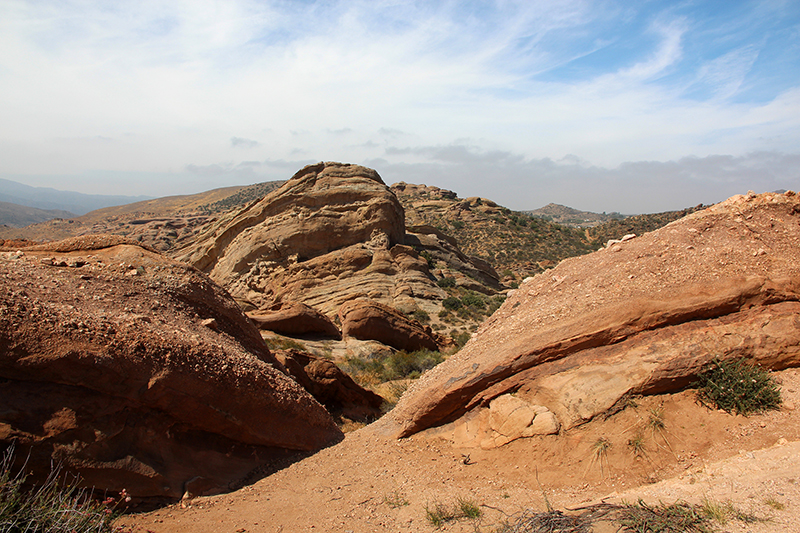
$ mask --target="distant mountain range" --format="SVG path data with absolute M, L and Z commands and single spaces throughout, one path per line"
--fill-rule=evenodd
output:
M 0 224 L 19 228 L 57 218 L 72 218 L 77 215 L 68 211 L 60 210 L 47 210 L 5 202 L 0 202 Z
M 126 204 L 150 199 L 153 197 L 143 196 L 102 195 L 85 194 L 76 192 L 59 190 L 51 188 L 33 187 L 9 180 L 0 179 L 0 202 L 4 202 L 44 210 L 55 210 L 69 212 L 68 216 L 82 215 L 95 210 L 107 207 Z
M 566 226 L 575 227 L 592 227 L 613 220 L 621 220 L 627 216 L 616 212 L 608 214 L 582 211 L 559 204 L 551 203 L 543 207 L 535 210 L 522 212 L 528 215 Z

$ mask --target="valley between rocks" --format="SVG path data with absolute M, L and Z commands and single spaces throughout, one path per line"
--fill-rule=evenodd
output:
M 437 530 L 426 520 L 426 507 L 440 503 L 451 505 L 458 498 L 468 499 L 479 505 L 484 512 L 481 520 L 450 522 L 439 530 L 457 532 L 492 531 L 526 509 L 547 510 L 539 483 L 554 507 L 563 510 L 605 501 L 613 503 L 634 502 L 640 497 L 651 503 L 682 501 L 701 504 L 705 498 L 719 503 L 730 501 L 736 508 L 769 520 L 751 525 L 730 521 L 719 530 L 731 532 L 763 532 L 796 531 L 800 525 L 800 414 L 800 369 L 789 369 L 774 374 L 781 382 L 785 402 L 783 410 L 744 418 L 698 406 L 693 390 L 639 399 L 637 408 L 630 407 L 604 420 L 597 420 L 559 435 L 521 439 L 495 450 L 461 449 L 426 433 L 399 440 L 384 439 L 378 432 L 380 422 L 347 435 L 343 442 L 298 461 L 253 484 L 230 494 L 192 499 L 151 512 L 126 516 L 119 523 L 126 530 L 145 533 L 211 532 L 429 532 Z M 635 458 L 627 444 L 633 429 L 657 409 L 663 409 L 664 434 L 647 434 L 644 457 Z M 604 436 L 613 443 L 602 468 L 592 453 L 592 443 Z M 617 531 L 610 523 L 597 523 L 596 531 Z M 786 507 L 777 511 L 766 502 L 775 500 Z
M 610 241 L 597 252 L 564 261 L 507 289 L 489 262 L 463 255 L 452 238 L 428 224 L 407 227 L 408 213 L 374 170 L 334 162 L 306 166 L 275 192 L 190 229 L 168 257 L 139 239 L 89 235 L 42 245 L 5 241 L 0 268 L 0 442 L 31 454 L 40 474 L 55 459 L 100 491 L 132 493 L 134 507 L 118 522 L 122 531 L 169 533 L 180 531 L 432 531 L 426 510 L 466 500 L 483 511 L 480 520 L 445 523 L 442 530 L 496 532 L 527 510 L 572 509 L 605 501 L 724 502 L 765 519 L 752 524 L 724 523 L 725 531 L 797 531 L 800 423 L 800 200 L 794 192 L 739 195 L 649 233 Z M 474 333 L 463 348 L 414 382 L 388 414 L 354 432 L 336 415 L 350 413 L 362 420 L 377 416 L 380 397 L 359 387 L 333 364 L 355 356 L 369 362 L 422 347 L 432 353 L 455 346 L 443 331 L 450 325 L 450 336 Z M 713 358 L 742 359 L 775 371 L 783 392 L 782 410 L 744 418 L 698 404 L 691 384 Z M 453 204 L 463 224 L 478 212 L 499 217 L 503 208 L 473 199 Z M 322 353 L 316 358 L 295 341 L 310 332 Z M 496 313 L 483 296 L 504 300 Z M 616 531 L 612 523 L 598 523 L 595 531 Z M 462 313 L 472 302 L 486 311 Z

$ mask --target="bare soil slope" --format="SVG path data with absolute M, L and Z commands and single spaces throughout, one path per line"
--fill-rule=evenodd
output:
M 460 497 L 477 504 L 484 513 L 479 521 L 464 520 L 447 523 L 440 531 L 494 531 L 526 510 L 546 511 L 540 483 L 551 504 L 561 510 L 599 502 L 635 502 L 640 496 L 650 503 L 684 501 L 699 504 L 705 499 L 720 503 L 730 501 L 737 509 L 771 520 L 751 525 L 730 521 L 722 530 L 760 532 L 796 531 L 800 525 L 800 468 L 796 460 L 800 451 L 800 413 L 794 409 L 800 400 L 800 371 L 791 369 L 774 374 L 781 382 L 785 402 L 783 410 L 745 418 L 707 409 L 696 403 L 694 391 L 649 397 L 605 420 L 599 419 L 559 435 L 520 440 L 493 450 L 459 449 L 435 437 L 420 435 L 395 441 L 378 435 L 371 426 L 347 435 L 343 442 L 296 463 L 234 493 L 188 500 L 150 513 L 128 515 L 119 521 L 126 531 L 163 533 L 196 532 L 431 532 L 436 530 L 426 517 L 426 509 L 440 504 L 452 507 Z M 646 433 L 643 455 L 637 456 L 628 443 L 637 427 L 645 426 L 654 412 L 662 418 L 664 430 Z M 602 437 L 612 443 L 606 454 L 599 458 L 592 446 Z M 610 525 L 597 524 L 597 531 L 617 531 Z

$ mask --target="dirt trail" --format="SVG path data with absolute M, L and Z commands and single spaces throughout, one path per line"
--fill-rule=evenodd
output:
M 774 374 L 782 383 L 784 409 L 747 418 L 706 409 L 696 403 L 693 391 L 639 399 L 637 404 L 605 420 L 596 420 L 558 436 L 521 439 L 496 450 L 458 449 L 443 440 L 423 434 L 400 440 L 390 440 L 380 434 L 380 422 L 347 435 L 343 442 L 297 462 L 234 493 L 190 500 L 148 513 L 125 516 L 119 523 L 132 531 L 161 533 L 194 532 L 427 532 L 436 530 L 426 518 L 426 506 L 453 505 L 460 498 L 478 504 L 484 512 L 479 522 L 457 521 L 446 524 L 440 531 L 466 532 L 491 531 L 525 509 L 546 510 L 536 473 L 553 507 L 564 509 L 602 501 L 634 502 L 640 497 L 653 503 L 683 500 L 698 504 L 705 499 L 721 503 L 729 500 L 737 508 L 771 520 L 763 523 L 743 525 L 733 520 L 722 527 L 724 531 L 800 531 L 800 414 L 794 409 L 800 400 L 800 369 L 791 369 Z M 628 443 L 654 413 L 662 418 L 664 429 L 645 433 L 643 453 L 636 457 Z M 597 454 L 594 445 L 601 436 L 612 444 L 603 454 Z

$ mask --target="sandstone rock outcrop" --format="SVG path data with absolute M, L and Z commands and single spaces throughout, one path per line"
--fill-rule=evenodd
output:
M 570 428 L 610 409 L 627 394 L 651 394 L 685 388 L 711 358 L 745 358 L 769 368 L 777 369 L 800 364 L 800 201 L 796 194 L 790 193 L 737 196 L 654 231 L 585 256 L 565 260 L 555 268 L 525 281 L 478 331 L 475 337 L 457 354 L 424 375 L 380 425 L 383 430 L 402 437 L 433 426 L 451 429 L 510 392 L 528 404 L 546 407 L 562 427 Z
M 326 316 L 307 305 L 295 302 L 275 305 L 270 309 L 248 312 L 247 315 L 256 325 L 260 329 L 286 335 L 308 335 L 339 339 L 341 335 L 337 326 Z
M 116 236 L 88 236 L 11 252 L 0 253 L 0 443 L 16 442 L 19 457 L 31 452 L 27 468 L 46 475 L 53 460 L 82 475 L 87 485 L 115 492 L 125 488 L 135 497 L 179 497 L 187 491 L 223 490 L 256 467 L 289 450 L 317 450 L 343 437 L 326 410 L 289 376 L 265 346 L 258 331 L 224 290 L 194 269 Z
M 353 420 L 361 421 L 374 419 L 381 415 L 381 406 L 384 401 L 382 397 L 360 386 L 349 376 L 341 370 L 331 361 L 297 350 L 275 350 L 274 355 L 284 366 L 292 377 L 331 412 Z
M 186 249 L 180 258 L 208 273 L 211 278 L 227 288 L 246 309 L 264 309 L 282 301 L 301 302 L 332 316 L 342 302 L 360 293 L 371 293 L 391 304 L 405 294 L 412 295 L 416 279 L 427 279 L 426 264 L 413 250 L 402 247 L 404 232 L 404 213 L 400 204 L 375 171 L 360 166 L 335 163 L 319 163 L 300 170 L 280 188 L 254 204 L 223 218 L 209 229 L 197 244 Z M 424 291 L 431 293 L 430 283 L 423 283 Z M 404 294 L 394 287 L 408 287 Z
M 410 352 L 422 349 L 438 351 L 440 347 L 430 328 L 421 325 L 418 321 L 408 318 L 392 308 L 370 300 L 360 299 L 348 302 L 342 305 L 339 311 L 339 318 L 342 325 L 342 333 L 344 337 L 351 337 L 362 340 L 375 340 L 392 347 Z

